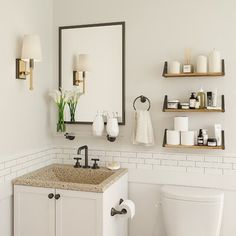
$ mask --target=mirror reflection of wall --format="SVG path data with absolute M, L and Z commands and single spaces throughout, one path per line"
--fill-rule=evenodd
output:
M 79 123 L 91 123 L 93 120 L 98 110 L 105 111 L 117 112 L 119 117 L 120 124 L 124 124 L 125 120 L 124 113 L 124 50 L 124 22 L 118 22 L 114 23 L 110 23 L 89 25 L 59 27 L 60 37 L 59 42 L 60 46 L 60 50 L 59 54 L 60 58 L 59 79 L 59 86 L 66 90 L 72 90 L 76 87 L 84 94 L 80 96 L 75 116 L 75 120 Z M 65 120 L 70 122 L 70 113 L 68 108 L 65 109 Z

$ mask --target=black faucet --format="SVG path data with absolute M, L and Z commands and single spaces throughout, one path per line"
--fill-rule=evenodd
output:
M 85 151 L 85 166 L 84 164 L 83 168 L 90 168 L 90 166 L 88 164 L 88 146 L 86 145 L 79 147 L 77 153 L 79 155 L 80 155 L 82 150 L 84 149 Z

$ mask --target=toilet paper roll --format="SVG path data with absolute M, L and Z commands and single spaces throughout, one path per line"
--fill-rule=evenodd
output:
M 179 145 L 180 143 L 180 132 L 175 130 L 167 130 L 167 144 L 170 145 Z
M 195 134 L 194 131 L 181 131 L 181 145 L 186 145 L 193 146 L 194 144 L 194 138 Z
M 126 214 L 122 215 L 120 215 L 121 217 L 126 218 L 130 218 L 132 219 L 134 217 L 135 213 L 135 205 L 133 201 L 131 200 L 124 200 L 117 208 L 120 212 L 123 208 L 124 209 L 128 212 Z
M 181 63 L 177 61 L 172 61 L 168 63 L 168 73 L 171 74 L 179 74 L 181 69 Z
M 196 68 L 197 73 L 207 73 L 207 57 L 202 55 L 201 55 L 199 57 L 198 55 L 197 62 L 197 70 Z
M 174 130 L 181 131 L 188 131 L 188 117 L 175 117 L 174 120 Z

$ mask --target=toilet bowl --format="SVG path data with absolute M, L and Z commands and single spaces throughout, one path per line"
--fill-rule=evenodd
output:
M 167 186 L 163 186 L 161 189 L 161 194 L 162 210 L 164 225 L 166 233 L 166 236 L 219 236 L 220 232 L 222 217 L 224 201 L 224 193 L 218 190 L 213 189 L 189 187 Z

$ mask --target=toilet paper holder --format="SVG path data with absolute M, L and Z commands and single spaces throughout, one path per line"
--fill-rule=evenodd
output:
M 114 216 L 118 214 L 120 215 L 125 214 L 127 214 L 127 210 L 125 209 L 119 210 L 121 211 L 114 209 L 116 208 L 111 208 L 111 216 Z M 121 199 L 120 198 L 119 205 L 121 205 L 121 203 L 125 200 Z

